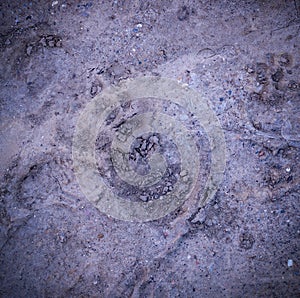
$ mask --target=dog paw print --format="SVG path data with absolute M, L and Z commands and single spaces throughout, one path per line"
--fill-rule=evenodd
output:
M 288 93 L 297 91 L 299 88 L 299 84 L 296 79 L 297 75 L 293 72 L 297 69 L 293 65 L 293 59 L 292 55 L 288 53 L 284 53 L 278 54 L 268 53 L 265 57 L 265 61 L 254 63 L 256 64 L 246 65 L 245 70 L 250 76 L 252 79 L 252 85 L 250 93 L 250 99 L 256 98 L 266 103 L 278 103 L 285 99 L 290 97 Z

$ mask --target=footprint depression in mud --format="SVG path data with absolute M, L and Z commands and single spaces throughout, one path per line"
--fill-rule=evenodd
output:
M 108 90 L 96 98 L 85 108 L 78 122 L 73 145 L 73 156 L 77 177 L 83 191 L 89 200 L 104 213 L 116 218 L 129 221 L 148 221 L 160 218 L 175 210 L 180 206 L 191 196 L 196 196 L 202 189 L 202 196 L 196 204 L 203 206 L 214 194 L 222 178 L 225 167 L 225 143 L 223 133 L 218 121 L 207 102 L 200 94 L 193 90 L 185 87 L 170 79 L 150 77 L 144 77 L 124 82 L 119 86 Z

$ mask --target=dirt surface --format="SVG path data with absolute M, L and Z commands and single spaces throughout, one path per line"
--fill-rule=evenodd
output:
M 4 1 L 0 5 L 0 122 L 0 172 L 1 182 L 0 219 L 0 297 L 300 297 L 300 220 L 299 216 L 300 180 L 299 162 L 300 154 L 300 42 L 300 1 L 123 1 Z M 83 192 L 76 178 L 72 149 L 77 122 L 86 106 L 109 88 L 145 76 L 174 79 L 183 88 L 196 90 L 207 102 L 219 121 L 225 137 L 226 151 L 224 157 L 226 168 L 217 192 L 205 205 L 198 208 L 212 161 L 212 148 L 205 130 L 195 122 L 188 128 L 195 132 L 196 155 L 201 165 L 198 189 L 191 194 L 185 203 L 164 217 L 148 222 L 130 222 L 116 219 L 99 210 Z M 105 131 L 99 131 L 95 143 L 95 156 L 100 176 L 115 195 L 128 202 L 146 204 L 172 192 L 182 177 L 180 147 L 168 134 L 146 131 L 135 138 L 130 147 L 129 165 L 139 176 L 151 172 L 150 162 L 155 154 L 164 157 L 166 170 L 160 181 L 150 187 L 140 188 L 121 179 L 110 156 L 114 136 L 128 119 L 149 109 L 156 111 L 164 108 L 177 122 L 192 121 L 193 116 L 181 106 L 174 106 L 169 102 L 140 102 L 131 111 L 125 97 L 122 105 L 108 115 Z

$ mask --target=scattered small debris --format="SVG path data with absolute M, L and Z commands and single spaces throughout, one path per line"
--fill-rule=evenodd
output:
M 184 5 L 184 6 L 181 7 L 177 12 L 177 18 L 181 21 L 187 20 L 189 17 L 190 12 L 189 11 L 188 7 Z
M 298 85 L 297 82 L 296 82 L 292 80 L 288 83 L 288 88 L 293 91 L 296 91 L 298 89 Z
M 291 259 L 289 259 L 287 263 L 288 267 L 292 267 L 293 265 L 293 260 Z
M 261 122 L 253 121 L 252 123 L 253 127 L 257 130 L 261 130 L 262 128 L 262 123 Z
M 68 238 L 66 234 L 67 233 L 61 232 L 59 232 L 56 236 L 57 241 L 61 243 L 65 243 L 67 242 L 67 238 Z
M 239 240 L 239 246 L 244 249 L 247 250 L 251 249 L 253 247 L 255 240 L 253 236 L 250 232 L 244 232 L 240 235 Z
M 45 47 L 54 48 L 61 48 L 62 46 L 62 40 L 59 36 L 53 35 L 44 35 L 46 36 L 42 36 L 39 43 L 43 46 Z
M 255 72 L 254 67 L 248 64 L 248 66 L 247 64 L 245 68 L 246 72 L 248 72 L 250 74 L 254 73 Z
M 267 82 L 267 70 L 268 68 L 266 64 L 264 63 L 257 63 L 256 70 L 257 75 L 256 77 L 256 81 L 260 84 L 266 84 Z
M 253 101 L 261 101 L 262 100 L 262 96 L 258 93 L 254 92 L 250 94 L 250 99 Z

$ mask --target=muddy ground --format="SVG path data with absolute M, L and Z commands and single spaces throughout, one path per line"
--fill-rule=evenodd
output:
M 300 297 L 300 221 L 299 217 L 300 179 L 299 165 L 300 149 L 300 66 L 299 62 L 300 2 L 296 1 L 166 1 L 13 1 L 2 0 L 0 4 L 1 71 L 0 76 L 0 117 L 1 121 L 0 154 L 1 199 L 0 206 L 0 297 Z M 77 120 L 86 105 L 111 86 L 142 76 L 164 77 L 176 80 L 187 88 L 193 88 L 206 99 L 220 122 L 226 141 L 226 167 L 223 179 L 214 197 L 204 206 L 191 212 L 188 203 L 160 219 L 141 223 L 118 220 L 98 210 L 83 193 L 75 176 L 72 155 L 73 138 Z M 169 160 L 168 166 L 173 171 L 156 191 L 127 190 L 112 169 L 113 178 L 105 176 L 107 184 L 125 200 L 148 201 L 172 190 L 180 164 L 176 146 L 168 137 L 153 133 L 140 136 L 132 145 L 132 167 L 141 174 L 147 172 L 147 150 L 153 148 L 162 154 L 172 150 L 174 158 Z M 110 143 L 102 135 L 97 139 L 98 163 L 102 162 Z M 201 155 L 202 146 L 197 146 L 204 168 L 199 179 L 206 178 L 210 152 Z M 193 199 L 199 199 L 196 192 Z

